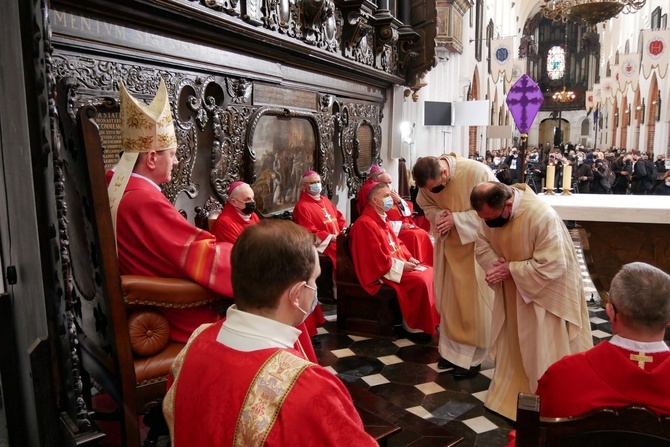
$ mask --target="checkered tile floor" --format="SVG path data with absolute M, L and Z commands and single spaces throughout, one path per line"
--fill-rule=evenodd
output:
M 441 426 L 464 438 L 460 446 L 472 446 L 493 447 L 506 445 L 508 432 L 513 428 L 513 422 L 485 409 L 483 405 L 495 365 L 489 360 L 484 362 L 480 373 L 473 378 L 457 380 L 448 372 L 442 372 L 437 369 L 438 353 L 436 346 L 437 338 L 425 343 L 414 343 L 399 329 L 399 338 L 393 341 L 338 334 L 336 326 L 336 308 L 332 305 L 323 305 L 327 323 L 319 329 L 321 347 L 316 350 L 320 363 L 343 380 L 361 387 L 412 413 Z M 611 337 L 611 328 L 601 304 L 599 296 L 589 276 L 577 231 L 571 231 L 584 278 L 586 297 L 589 307 L 594 344 Z M 402 439 L 399 434 L 389 439 L 389 446 L 404 446 L 412 443 L 413 439 Z

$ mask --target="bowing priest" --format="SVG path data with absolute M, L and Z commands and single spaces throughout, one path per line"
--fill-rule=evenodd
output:
M 491 330 L 491 354 L 496 366 L 485 403 L 486 407 L 515 421 L 518 392 L 536 393 L 539 379 L 551 364 L 567 355 L 584 351 L 592 347 L 590 324 L 580 269 L 570 234 L 554 209 L 536 196 L 526 184 L 517 184 L 512 187 L 496 182 L 487 182 L 476 186 L 471 193 L 472 206 L 482 220 L 475 249 L 477 261 L 486 272 L 485 279 L 495 293 Z
M 248 226 L 253 225 L 259 222 L 259 216 L 253 211 L 257 208 L 254 198 L 254 192 L 250 185 L 244 182 L 237 181 L 232 183 L 228 189 L 228 200 L 222 210 L 215 223 L 213 232 L 217 240 L 231 243 L 235 242 L 243 230 Z
M 309 170 L 302 175 L 302 189 L 300 197 L 293 210 L 293 220 L 316 236 L 316 247 L 318 252 L 327 255 L 333 263 L 333 272 L 336 272 L 336 243 L 338 234 L 346 227 L 346 221 L 342 214 L 329 199 L 322 194 L 322 185 L 320 175 L 313 170 Z
M 356 273 L 360 283 L 367 293 L 375 295 L 383 283 L 393 287 L 396 291 L 405 329 L 412 333 L 422 332 L 426 334 L 436 334 L 435 328 L 440 321 L 435 306 L 433 287 L 433 271 L 432 267 L 421 264 L 407 249 L 403 242 L 399 240 L 388 223 L 386 212 L 391 209 L 393 202 L 390 189 L 385 183 L 373 183 L 368 186 L 367 205 L 350 230 L 351 252 Z
M 457 378 L 472 377 L 479 373 L 482 361 L 486 358 L 490 342 L 490 330 L 493 293 L 484 280 L 484 272 L 475 259 L 474 252 L 480 220 L 470 204 L 470 193 L 473 187 L 482 182 L 495 179 L 491 170 L 482 163 L 450 153 L 437 157 L 423 157 L 418 159 L 413 168 L 413 177 L 419 189 L 417 200 L 431 224 L 435 242 L 434 260 L 436 301 L 441 319 L 438 349 L 441 357 L 437 368 L 449 370 Z
M 173 447 L 264 446 L 377 446 L 376 441 L 366 433 L 348 392 L 339 379 L 329 371 L 307 360 L 302 350 L 294 348 L 299 332 L 294 328 L 314 309 L 317 302 L 315 282 L 320 273 L 318 255 L 313 244 L 313 236 L 303 228 L 289 221 L 266 219 L 243 230 L 232 251 L 232 281 L 237 303 L 228 309 L 225 320 L 198 328 L 172 365 L 171 385 L 162 405 Z
M 412 217 L 413 210 L 412 205 L 408 203 L 396 192 L 391 188 L 392 178 L 388 172 L 384 172 L 377 177 L 379 182 L 387 184 L 391 192 L 391 196 L 393 199 L 393 205 L 391 209 L 386 212 L 388 221 L 394 232 L 398 237 L 406 246 L 411 253 L 424 265 L 433 266 L 433 253 L 434 247 L 430 237 L 427 231 L 416 226 Z
M 218 294 L 231 297 L 233 292 L 230 276 L 230 254 L 233 244 L 217 242 L 213 235 L 190 224 L 161 192 L 160 185 L 171 180 L 173 167 L 177 165 L 177 141 L 166 86 L 161 78 L 156 96 L 149 106 L 130 95 L 122 82 L 120 88 L 121 135 L 123 154 L 116 167 L 107 172 L 108 190 L 112 219 L 115 231 L 120 273 L 159 277 L 189 278 Z M 217 320 L 220 315 L 206 305 L 193 308 L 160 308 L 170 323 L 170 340 L 185 343 L 193 330 L 202 324 Z

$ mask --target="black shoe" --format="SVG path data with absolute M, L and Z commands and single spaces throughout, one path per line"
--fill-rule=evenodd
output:
M 416 343 L 427 343 L 431 341 L 432 340 L 432 336 L 433 335 L 421 332 L 419 333 L 409 333 L 407 337 L 407 338 Z
M 438 361 L 437 366 L 437 368 L 440 369 L 445 369 L 443 370 L 458 368 L 456 365 L 443 358 L 442 358 Z
M 318 335 L 316 336 L 311 337 L 311 341 L 314 348 L 321 348 L 322 344 L 322 342 Z
M 473 366 L 467 369 L 466 368 L 456 367 L 452 372 L 452 374 L 455 378 L 460 379 L 470 378 L 477 375 L 481 369 L 481 365 L 476 365 L 478 366 Z

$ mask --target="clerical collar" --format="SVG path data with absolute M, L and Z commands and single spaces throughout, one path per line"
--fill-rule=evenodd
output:
M 381 213 L 377 212 L 377 213 L 382 219 L 382 220 L 386 222 L 387 216 L 388 215 L 384 212 Z M 376 209 L 375 210 L 376 212 Z
M 243 220 L 248 221 L 250 220 L 251 216 L 251 214 L 248 215 L 243 213 L 239 210 L 237 210 L 237 212 L 241 217 Z
M 321 194 L 319 194 L 315 196 L 311 194 L 306 192 L 307 195 L 311 198 L 316 201 L 319 201 L 321 198 Z
M 670 350 L 670 348 L 666 345 L 664 341 L 648 342 L 642 342 L 625 338 L 615 334 L 609 341 L 611 344 L 630 351 L 637 352 L 651 353 L 666 352 Z
M 216 340 L 228 347 L 241 351 L 248 352 L 262 349 L 275 348 L 289 349 L 293 348 L 301 332 L 295 328 L 275 320 L 239 310 L 236 305 L 232 305 L 226 312 L 226 319 L 222 325 Z

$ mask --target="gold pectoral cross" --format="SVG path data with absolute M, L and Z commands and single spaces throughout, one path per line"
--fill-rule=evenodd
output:
M 645 368 L 645 363 L 649 362 L 649 363 L 653 362 L 653 357 L 649 356 L 646 356 L 644 352 L 641 352 L 637 354 L 631 354 L 629 358 L 633 361 L 637 361 L 640 368 L 644 370 Z

